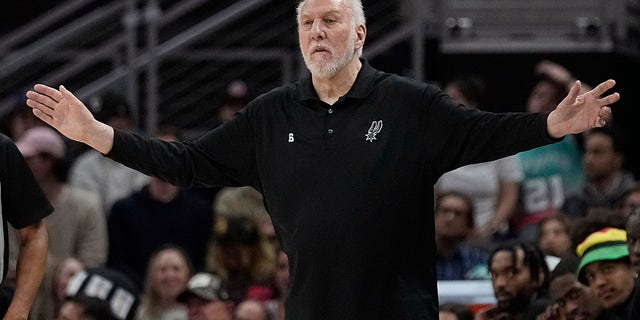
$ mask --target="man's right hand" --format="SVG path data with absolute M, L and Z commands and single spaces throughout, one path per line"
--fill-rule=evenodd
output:
M 33 89 L 26 93 L 27 99 L 26 104 L 33 109 L 33 114 L 68 138 L 88 145 L 102 153 L 107 153 L 112 149 L 114 135 L 113 128 L 105 124 L 95 120 L 88 108 L 68 90 L 62 86 L 58 90 L 42 84 L 36 84 Z

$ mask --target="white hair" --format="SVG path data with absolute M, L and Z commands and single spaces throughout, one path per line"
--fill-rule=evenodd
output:
M 361 0 L 345 0 L 345 1 L 351 9 L 351 21 L 354 28 L 359 25 L 363 25 L 366 26 L 366 20 L 363 5 Z M 302 0 L 297 7 L 296 12 L 296 21 L 299 29 L 300 25 L 300 20 L 301 12 L 303 7 L 309 0 Z M 363 47 L 360 47 L 357 52 L 358 56 L 362 56 Z

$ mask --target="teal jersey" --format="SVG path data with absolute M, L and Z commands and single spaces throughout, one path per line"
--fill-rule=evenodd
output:
M 560 208 L 563 204 L 566 197 L 581 190 L 584 184 L 584 174 L 582 164 L 582 155 L 573 136 L 567 136 L 560 142 L 536 148 L 528 151 L 522 152 L 517 155 L 522 167 L 524 175 L 521 192 L 521 212 L 524 219 L 532 219 L 531 215 L 535 216 L 542 215 Z

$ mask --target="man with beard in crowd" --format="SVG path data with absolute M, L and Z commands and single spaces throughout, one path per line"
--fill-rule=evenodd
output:
M 481 311 L 476 315 L 475 320 L 520 320 L 535 319 L 538 314 L 542 313 L 551 302 L 546 295 L 549 281 L 549 270 L 546 264 L 543 253 L 531 243 L 515 240 L 500 244 L 491 253 L 488 264 L 495 296 L 497 301 L 496 306 Z

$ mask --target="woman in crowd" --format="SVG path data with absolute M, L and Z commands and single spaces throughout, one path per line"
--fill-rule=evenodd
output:
M 187 283 L 193 273 L 193 268 L 189 257 L 183 249 L 174 245 L 166 245 L 151 256 L 148 266 L 145 282 L 145 286 L 141 305 L 138 311 L 136 320 L 176 320 L 187 319 L 187 310 L 185 306 L 177 301 L 178 295 L 183 292 L 186 288 Z

